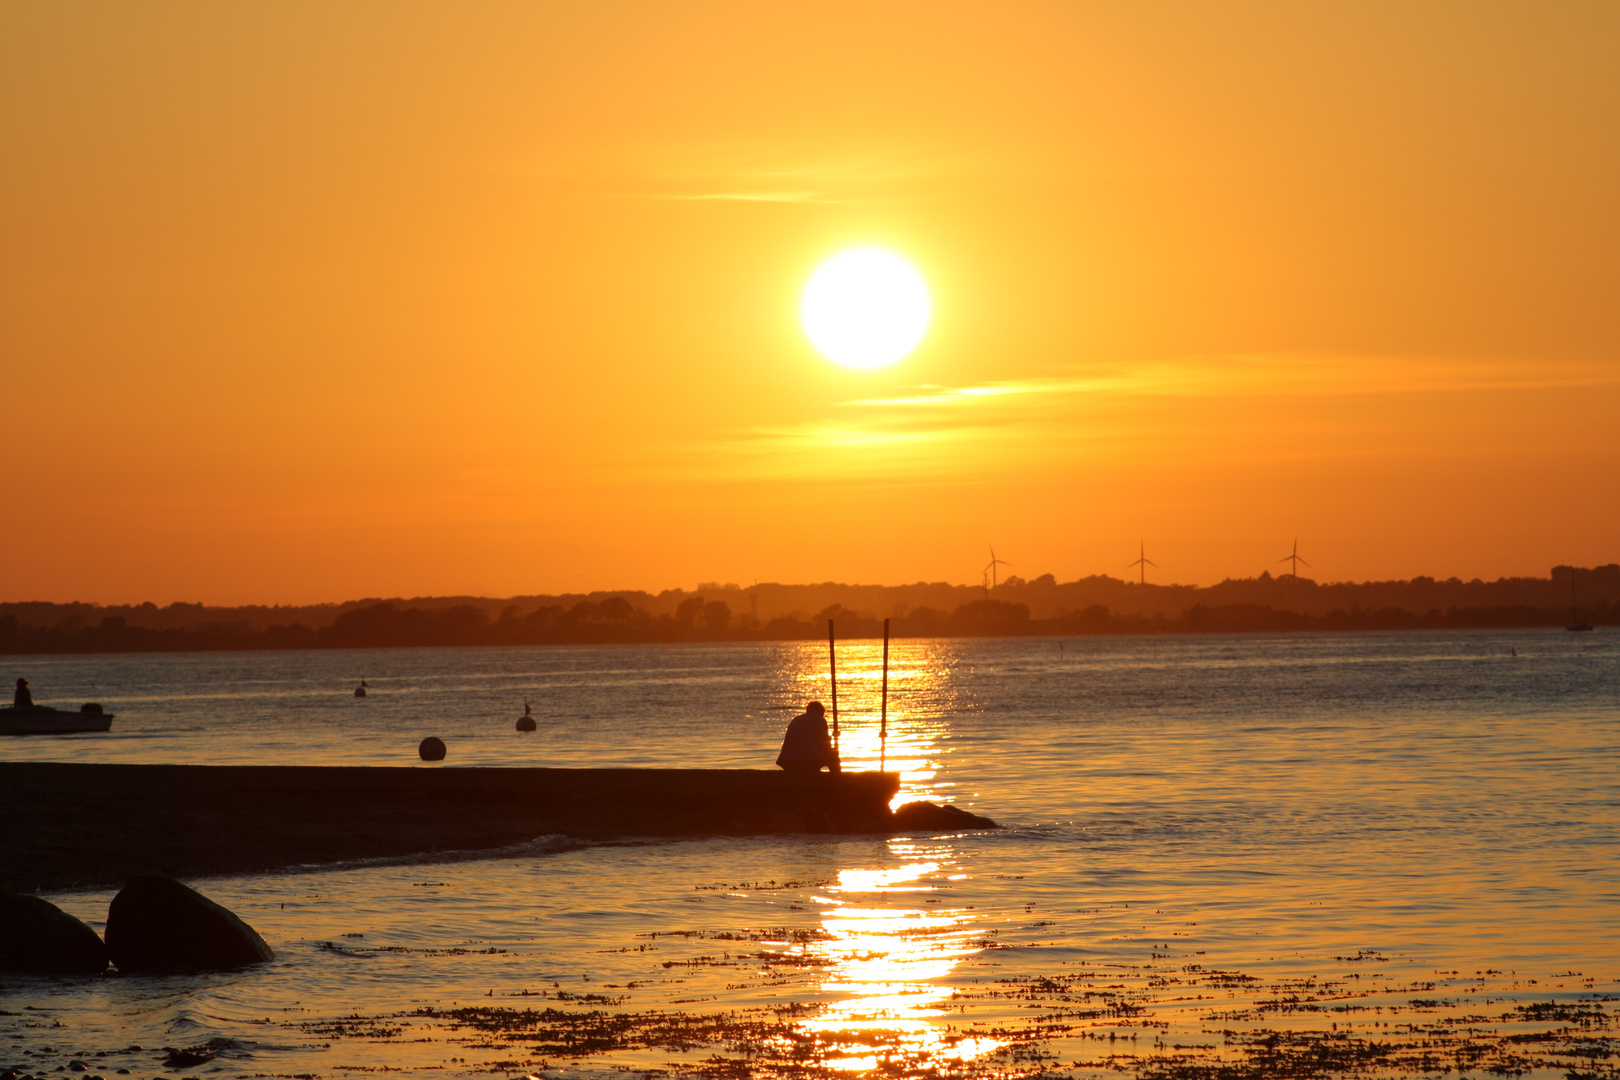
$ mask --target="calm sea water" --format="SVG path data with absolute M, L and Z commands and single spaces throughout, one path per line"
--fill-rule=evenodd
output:
M 887 763 L 904 774 L 902 797 L 955 802 L 1007 825 L 995 833 L 899 838 L 786 837 L 587 845 L 547 836 L 514 850 L 193 881 L 259 929 L 279 958 L 253 970 L 189 978 L 0 979 L 0 1067 L 146 1077 L 461 1075 L 1082 1076 L 1615 1075 L 1620 1048 L 1620 653 L 1614 634 L 1500 633 L 896 642 L 891 658 Z M 27 675 L 43 703 L 101 702 L 118 717 L 110 734 L 5 740 L 8 760 L 408 765 L 428 733 L 449 743 L 448 767 L 515 765 L 769 767 L 787 718 L 828 692 L 825 644 L 643 646 L 6 658 L 0 676 Z M 878 642 L 841 646 L 840 712 L 849 767 L 877 767 Z M 100 929 L 109 891 L 49 897 Z M 533 735 L 512 730 L 527 698 L 540 722 Z M 202 1048 L 213 1060 L 167 1059 L 163 1048 Z

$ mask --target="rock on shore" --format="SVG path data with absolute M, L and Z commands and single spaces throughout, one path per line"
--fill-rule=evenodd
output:
M 0 893 L 0 970 L 6 970 L 65 975 L 79 974 L 94 975 L 106 970 L 109 951 L 92 928 L 48 902 L 36 896 Z
M 951 804 L 940 805 L 925 801 L 917 801 L 903 805 L 892 814 L 892 827 L 908 831 L 953 831 L 963 829 L 992 829 L 1000 827 L 993 820 L 961 809 Z
M 196 971 L 228 969 L 271 960 L 275 954 L 254 929 L 229 910 L 179 882 L 163 876 L 148 874 L 133 877 L 110 903 L 106 932 L 106 947 L 113 963 L 124 973 L 156 971 Z

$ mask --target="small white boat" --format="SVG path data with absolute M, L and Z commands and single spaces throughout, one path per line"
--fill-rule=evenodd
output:
M 108 731 L 116 715 L 104 712 L 101 704 L 89 703 L 82 706 L 76 713 L 39 705 L 21 706 L 0 706 L 0 735 L 53 734 Z

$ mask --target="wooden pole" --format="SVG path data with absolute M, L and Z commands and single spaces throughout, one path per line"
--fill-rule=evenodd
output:
M 832 732 L 834 751 L 838 753 L 840 735 L 838 706 L 835 645 L 834 630 L 834 620 L 829 617 L 828 625 L 829 659 L 831 680 Z
M 880 772 L 885 770 L 886 764 L 887 710 L 887 687 L 889 644 L 890 620 L 885 617 L 884 625 L 883 661 L 881 691 L 880 736 Z

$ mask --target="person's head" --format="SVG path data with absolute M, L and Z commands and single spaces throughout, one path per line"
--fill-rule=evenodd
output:
M 25 688 L 30 685 L 26 678 L 18 678 L 16 684 L 19 689 Z
M 820 716 L 825 714 L 825 710 L 822 704 L 818 701 L 810 701 L 806 707 L 806 712 L 811 715 Z

